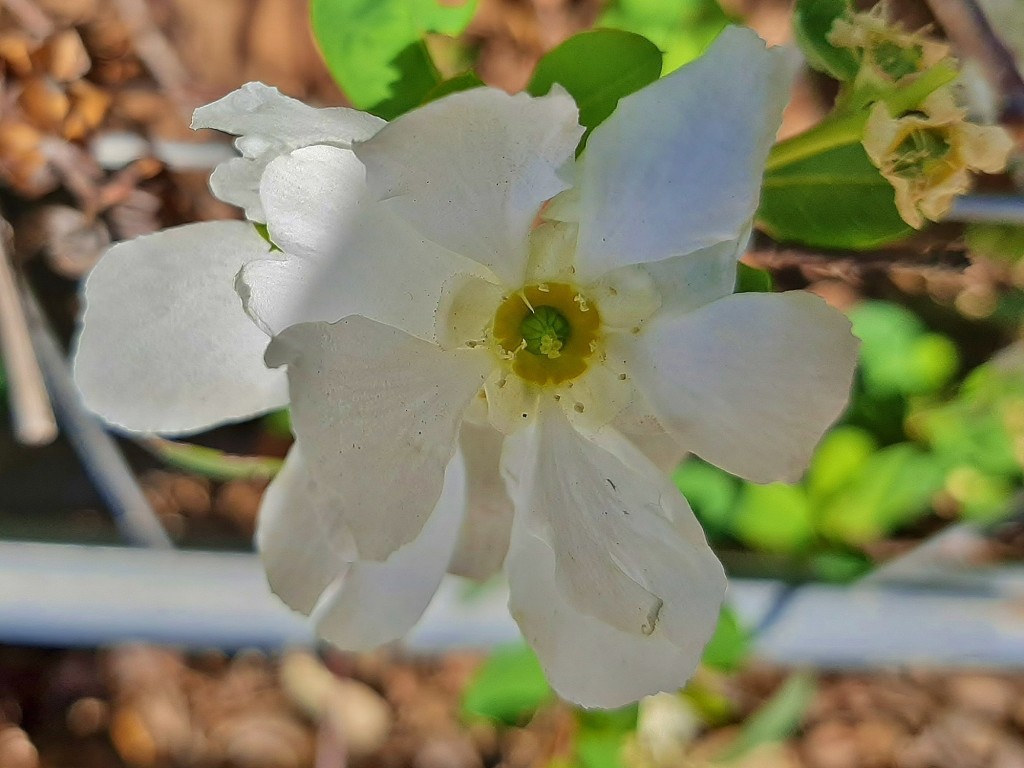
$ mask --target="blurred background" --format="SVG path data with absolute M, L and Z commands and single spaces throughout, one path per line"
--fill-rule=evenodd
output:
M 78 406 L 63 357 L 78 311 L 78 284 L 110 243 L 181 223 L 238 216 L 206 189 L 209 171 L 233 152 L 227 137 L 188 130 L 192 110 L 253 79 L 319 106 L 348 103 L 316 51 L 304 0 L 0 0 L 0 331 L 4 337 L 1 387 L 12 406 L 0 415 L 0 768 L 296 768 L 353 765 L 395 768 L 752 766 L 826 768 L 1024 767 L 1024 509 L 1020 493 L 1024 463 L 1024 204 L 1020 158 L 955 208 L 949 220 L 869 251 L 754 234 L 740 277 L 741 290 L 810 289 L 849 315 L 863 346 L 851 406 L 823 441 L 804 480 L 795 485 L 752 486 L 694 458 L 673 470 L 733 580 L 731 599 L 700 670 L 687 689 L 614 712 L 582 712 L 556 700 L 504 611 L 502 585 L 450 584 L 407 646 L 357 656 L 315 647 L 307 629 L 268 596 L 250 545 L 260 498 L 291 441 L 286 413 L 200 435 L 192 445 L 110 437 Z M 434 35 L 427 41 L 441 74 L 451 75 L 471 64 L 486 83 L 512 91 L 524 88 L 539 57 L 576 33 L 600 24 L 645 34 L 665 51 L 669 68 L 696 57 L 729 20 L 749 24 L 774 45 L 793 42 L 791 3 L 773 0 L 482 0 L 457 39 Z M 963 67 L 963 93 L 979 120 L 1002 123 L 1019 140 L 1024 107 L 1024 1 L 1015 0 L 901 0 L 890 4 L 894 19 L 950 42 Z M 836 95 L 836 82 L 803 68 L 780 135 L 793 135 L 822 119 Z

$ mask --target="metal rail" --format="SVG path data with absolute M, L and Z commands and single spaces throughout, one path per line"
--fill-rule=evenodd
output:
M 0 542 L 0 642 L 44 646 L 101 646 L 135 640 L 195 648 L 259 647 L 272 650 L 315 642 L 305 619 L 289 611 L 269 591 L 256 555 L 10 542 Z M 789 599 L 780 603 L 779 596 L 790 588 L 777 581 L 732 580 L 730 601 L 747 626 L 760 626 L 754 649 L 758 656 L 776 663 L 823 668 L 860 668 L 909 664 L 934 666 L 1024 668 L 1024 567 L 964 572 L 961 586 L 951 575 L 941 590 L 885 584 L 846 587 L 813 583 L 793 588 Z M 518 629 L 505 608 L 507 590 L 502 585 L 481 589 L 455 579 L 447 582 L 405 644 L 411 651 L 428 652 L 463 647 L 487 648 L 519 639 Z

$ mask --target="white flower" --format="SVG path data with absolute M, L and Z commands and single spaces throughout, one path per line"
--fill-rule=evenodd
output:
M 729 29 L 703 58 L 627 98 L 592 135 L 581 162 L 573 162 L 580 129 L 574 102 L 559 89 L 542 99 L 479 88 L 430 103 L 357 141 L 343 119 L 316 142 L 280 116 L 294 104 L 267 90 L 234 117 L 228 96 L 212 126 L 264 130 L 251 114 L 272 114 L 274 136 L 257 142 L 278 157 L 255 152 L 238 188 L 222 187 L 225 199 L 244 201 L 259 174 L 259 203 L 277 253 L 243 223 L 198 224 L 115 247 L 88 280 L 85 325 L 78 344 L 77 375 L 89 405 L 117 424 L 136 430 L 189 431 L 222 417 L 240 418 L 284 403 L 280 373 L 255 364 L 269 335 L 268 363 L 286 367 L 296 444 L 264 499 L 257 539 L 273 590 L 290 606 L 312 616 L 322 636 L 348 649 L 368 648 L 400 637 L 417 621 L 447 570 L 484 578 L 506 564 L 511 610 L 560 694 L 588 706 L 615 706 L 686 682 L 711 634 L 725 589 L 725 577 L 687 503 L 647 453 L 670 443 L 758 482 L 798 478 L 820 436 L 846 403 L 856 349 L 847 320 L 807 293 L 732 295 L 737 260 L 748 235 L 762 171 L 788 91 L 785 63 L 747 30 Z M 266 335 L 261 337 L 225 287 L 234 273 L 244 309 Z

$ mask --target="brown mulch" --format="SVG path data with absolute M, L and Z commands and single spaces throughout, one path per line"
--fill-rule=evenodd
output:
M 215 651 L 191 654 L 145 646 L 127 646 L 103 651 L 57 651 L 0 646 L 0 767 L 18 768 L 313 768 L 317 753 L 326 765 L 429 768 L 542 767 L 571 757 L 575 724 L 571 708 L 555 701 L 518 727 L 468 720 L 460 714 L 460 695 L 480 660 L 476 654 L 456 653 L 433 659 L 408 659 L 384 651 L 360 656 L 330 653 L 325 661 L 350 706 L 328 729 L 296 691 L 295 679 L 283 685 L 281 659 L 252 650 L 231 656 Z M 1019 768 L 1024 762 L 1024 675 L 913 671 L 825 675 L 820 678 L 818 691 L 795 736 L 742 764 L 778 768 Z M 785 678 L 785 671 L 754 664 L 715 685 L 740 719 L 757 709 Z M 703 731 L 688 748 L 688 764 L 708 765 L 708 758 L 737 735 L 739 724 L 731 722 Z

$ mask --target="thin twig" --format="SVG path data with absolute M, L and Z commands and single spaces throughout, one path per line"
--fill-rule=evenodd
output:
M 172 542 L 163 528 L 113 439 L 84 407 L 72 378 L 63 349 L 45 318 L 31 290 L 26 288 L 24 292 L 26 313 L 31 337 L 65 433 L 75 451 L 110 510 L 116 526 L 127 541 L 133 544 L 163 549 L 173 548 Z
M 1003 107 L 1005 117 L 1024 118 L 1024 82 L 1019 73 L 1013 56 L 995 33 L 975 0 L 926 0 L 933 14 L 962 55 L 979 61 L 1004 100 Z
M 10 246 L 11 227 L 5 220 L 0 219 L 0 346 L 6 371 L 10 406 L 16 440 L 27 445 L 43 445 L 51 442 L 57 437 L 57 427 L 50 401 L 30 337 L 25 311 L 11 259 L 13 250 Z

